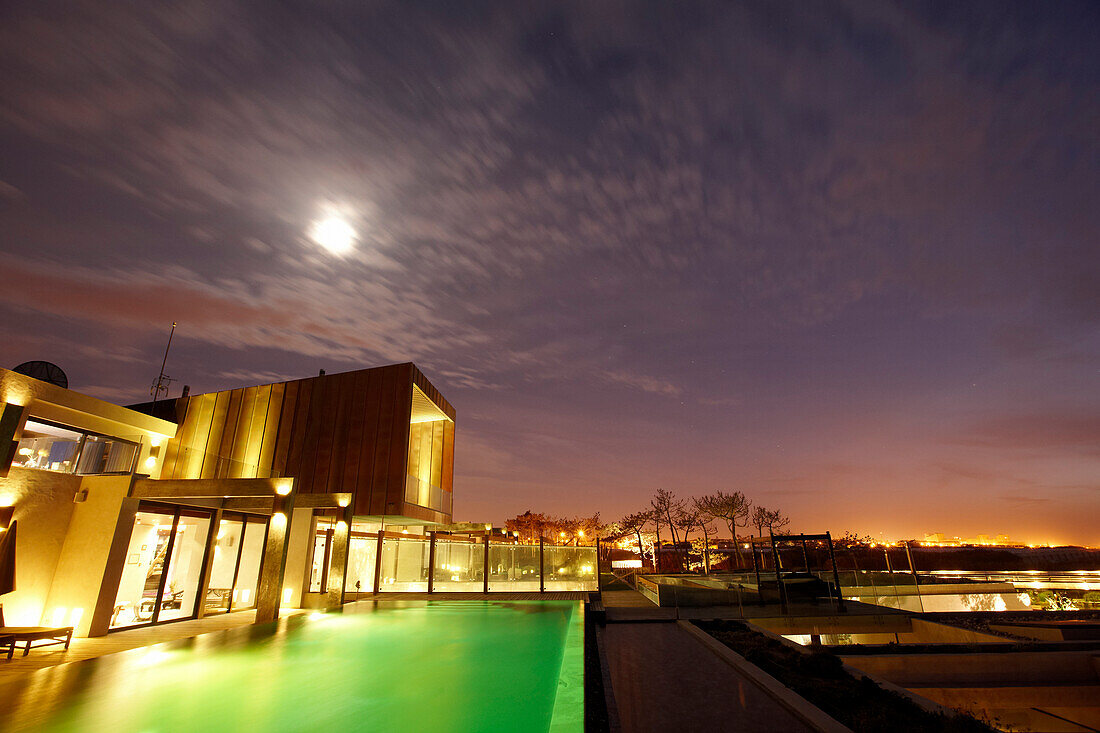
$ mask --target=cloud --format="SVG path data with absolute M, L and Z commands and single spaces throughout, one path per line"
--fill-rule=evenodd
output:
M 624 372 L 606 372 L 602 375 L 610 382 L 625 385 L 652 394 L 671 396 L 677 396 L 682 393 L 682 389 L 674 384 L 649 376 Z
M 1003 415 L 978 421 L 952 440 L 957 444 L 970 447 L 1047 454 L 1056 451 L 1096 457 L 1100 457 L 1100 417 L 1093 412 L 1052 412 L 1048 413 L 1024 413 Z

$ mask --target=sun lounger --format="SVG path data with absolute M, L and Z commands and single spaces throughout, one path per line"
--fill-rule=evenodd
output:
M 23 644 L 22 656 L 27 656 L 32 646 L 36 648 L 40 647 L 63 644 L 65 649 L 69 648 L 73 632 L 73 627 L 0 627 L 0 649 L 7 645 L 7 659 L 11 660 L 18 645 Z

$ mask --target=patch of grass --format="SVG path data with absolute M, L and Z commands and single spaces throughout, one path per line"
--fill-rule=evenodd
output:
M 989 733 L 994 730 L 984 723 L 966 714 L 951 716 L 926 711 L 904 696 L 885 689 L 866 677 L 855 678 L 844 670 L 840 658 L 828 651 L 820 650 L 802 653 L 764 635 L 751 631 L 743 623 L 732 621 L 695 621 L 696 625 L 841 723 L 861 733 Z

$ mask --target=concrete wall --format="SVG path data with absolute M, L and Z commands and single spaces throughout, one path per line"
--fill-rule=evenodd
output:
M 50 625 L 61 619 L 64 625 L 76 625 L 75 636 L 87 636 L 92 616 L 99 595 L 121 505 L 130 488 L 131 475 L 118 476 L 84 476 L 79 487 L 87 492 L 86 500 L 73 506 L 67 534 L 54 572 L 49 594 L 42 616 L 42 623 Z
M 1098 682 L 1095 651 L 1059 651 L 1053 652 L 902 654 L 841 656 L 846 663 L 907 688 L 1050 685 L 1094 684 Z
M 7 478 L 0 478 L 0 505 L 14 506 L 13 519 L 18 522 L 16 549 L 16 591 L 1 597 L 6 624 L 16 626 L 36 626 L 40 623 L 74 508 L 73 498 L 82 483 L 79 476 L 12 467 Z

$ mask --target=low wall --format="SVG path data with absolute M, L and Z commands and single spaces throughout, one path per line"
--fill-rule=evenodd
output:
M 1054 652 L 949 653 L 927 654 L 840 655 L 846 663 L 907 688 L 1014 686 L 1070 685 L 1079 684 L 1092 685 L 1100 683 L 1097 671 L 1098 651 L 1060 651 Z

